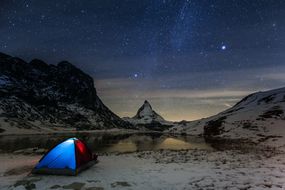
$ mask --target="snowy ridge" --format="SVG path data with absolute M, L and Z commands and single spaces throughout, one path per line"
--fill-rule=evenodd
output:
M 239 102 L 231 108 L 225 111 L 226 112 L 231 112 L 240 110 L 245 109 L 256 109 L 256 107 L 270 105 L 279 104 L 283 102 L 285 102 L 285 88 L 278 88 L 280 89 L 276 89 L 268 91 L 254 93 L 249 95 L 244 98 Z
M 172 132 L 176 132 L 197 135 L 203 135 L 207 138 L 241 139 L 245 139 L 259 143 L 263 143 L 269 145 L 281 147 L 285 147 L 285 88 L 278 89 L 254 93 L 245 97 L 233 107 L 211 117 L 199 120 L 188 122 L 179 122 L 174 125 L 177 125 L 169 130 Z

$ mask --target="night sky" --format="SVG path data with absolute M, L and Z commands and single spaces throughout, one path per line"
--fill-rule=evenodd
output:
M 233 105 L 244 96 L 254 91 L 265 90 L 285 86 L 285 0 L 161 0 L 146 1 L 140 0 L 134 1 L 120 0 L 72 1 L 58 0 L 1 0 L 0 13 L 0 51 L 9 54 L 20 57 L 28 61 L 34 58 L 39 58 L 51 64 L 56 64 L 62 60 L 67 60 L 89 74 L 94 78 L 97 91 L 104 103 L 119 116 L 133 116 L 145 99 L 149 100 L 157 112 L 169 120 L 191 120 L 212 115 Z

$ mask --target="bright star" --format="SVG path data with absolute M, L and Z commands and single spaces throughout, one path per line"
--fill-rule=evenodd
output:
M 137 72 L 136 74 L 135 72 L 134 77 L 137 78 L 138 76 Z
M 226 46 L 224 45 L 222 45 L 221 49 L 224 50 L 226 50 Z

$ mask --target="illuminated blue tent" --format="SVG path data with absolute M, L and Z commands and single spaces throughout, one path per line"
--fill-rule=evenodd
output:
M 45 154 L 41 159 L 31 173 L 38 174 L 44 174 L 73 175 L 77 175 L 81 171 L 85 169 L 90 167 L 96 163 L 97 163 L 97 156 L 92 154 L 88 147 L 83 142 L 76 138 L 70 138 L 57 145 Z

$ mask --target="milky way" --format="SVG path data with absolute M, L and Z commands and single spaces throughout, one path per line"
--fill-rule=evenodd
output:
M 0 51 L 9 54 L 20 57 L 28 61 L 36 57 L 53 64 L 63 60 L 68 60 L 89 74 L 94 77 L 96 87 L 99 95 L 103 100 L 113 111 L 121 116 L 132 116 L 144 99 L 148 99 L 155 109 L 167 119 L 174 120 L 186 119 L 190 120 L 208 116 L 223 110 L 234 104 L 241 98 L 251 92 L 284 86 L 285 58 L 285 0 L 219 0 L 215 1 L 207 0 L 198 0 L 178 1 L 174 0 L 152 1 L 101 0 L 93 1 L 85 1 L 3 0 L 0 6 Z

